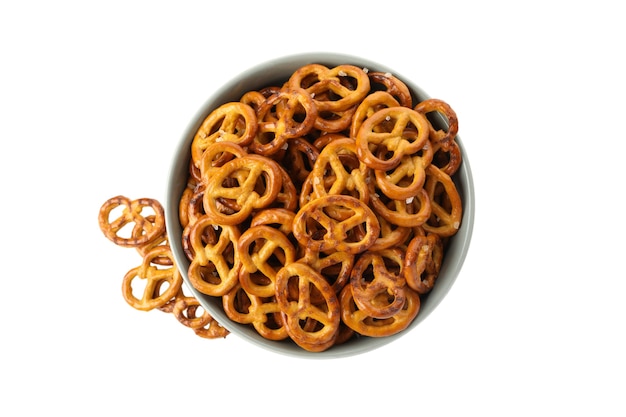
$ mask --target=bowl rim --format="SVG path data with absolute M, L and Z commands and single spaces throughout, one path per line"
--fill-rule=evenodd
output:
M 271 85 L 261 81 L 251 82 L 252 77 L 259 78 L 262 73 L 267 80 L 271 71 L 282 72 L 280 76 L 274 76 L 276 80 L 285 80 L 288 73 L 307 63 L 319 63 L 329 66 L 343 64 L 351 64 L 371 70 L 393 74 L 404 82 L 420 101 L 431 97 L 409 78 L 386 66 L 372 60 L 354 55 L 332 52 L 306 52 L 295 54 L 285 55 L 261 62 L 239 73 L 211 93 L 189 121 L 175 146 L 169 167 L 165 204 L 165 218 L 168 241 L 186 287 L 207 311 L 225 328 L 232 334 L 268 351 L 284 355 L 301 358 L 322 359 L 340 358 L 360 355 L 377 349 L 397 340 L 412 331 L 438 307 L 450 290 L 459 275 L 468 253 L 473 233 L 475 212 L 475 194 L 473 177 L 466 149 L 459 135 L 455 138 L 463 156 L 461 165 L 454 179 L 461 195 L 463 207 L 463 218 L 458 233 L 450 240 L 455 256 L 450 256 L 450 247 L 439 274 L 446 279 L 438 279 L 437 284 L 422 302 L 419 314 L 406 329 L 394 335 L 380 338 L 367 338 L 367 344 L 364 340 L 350 341 L 321 352 L 310 352 L 301 348 L 291 341 L 273 341 L 265 339 L 248 326 L 231 321 L 220 308 L 215 307 L 218 297 L 210 297 L 199 292 L 191 285 L 187 273 L 187 269 L 190 263 L 183 253 L 181 240 L 182 228 L 179 222 L 178 211 L 180 198 L 186 184 L 193 136 L 206 116 L 215 108 L 224 102 L 239 99 L 244 92 L 250 89 L 249 84 L 264 84 L 254 88 Z

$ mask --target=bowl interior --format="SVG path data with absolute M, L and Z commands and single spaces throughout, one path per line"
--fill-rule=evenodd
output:
M 308 352 L 289 340 L 279 342 L 264 339 L 252 327 L 232 322 L 225 314 L 222 308 L 221 298 L 207 296 L 195 290 L 190 284 L 187 273 L 190 263 L 184 254 L 181 241 L 182 229 L 178 219 L 178 211 L 180 198 L 187 184 L 188 170 L 191 157 L 191 144 L 195 133 L 207 115 L 221 104 L 231 101 L 238 101 L 245 92 L 272 85 L 281 85 L 297 68 L 310 63 L 318 63 L 331 67 L 342 64 L 351 64 L 374 71 L 388 72 L 393 74 L 404 82 L 413 93 L 415 104 L 430 97 L 408 78 L 378 63 L 350 55 L 326 53 L 307 53 L 278 58 L 258 65 L 240 74 L 224 85 L 210 97 L 194 116 L 184 132 L 172 160 L 165 201 L 166 223 L 169 242 L 175 259 L 189 291 L 198 299 L 201 304 L 218 322 L 232 333 L 247 340 L 257 346 L 279 353 L 298 357 L 321 358 L 334 358 L 350 356 L 363 353 L 390 343 L 413 329 L 430 314 L 447 294 L 457 277 L 466 256 L 472 233 L 474 220 L 474 193 L 472 176 L 467 156 L 460 137 L 456 139 L 463 155 L 463 162 L 455 176 L 455 182 L 463 202 L 463 220 L 458 232 L 451 240 L 436 284 L 429 294 L 422 298 L 420 312 L 407 329 L 395 335 L 381 338 L 360 337 L 322 352 Z

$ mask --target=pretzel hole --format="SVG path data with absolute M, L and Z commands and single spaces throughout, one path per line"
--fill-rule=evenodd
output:
M 201 280 L 207 283 L 214 285 L 219 285 L 222 281 L 218 271 L 215 266 L 213 262 L 209 261 L 207 265 L 201 266 L 197 269 Z

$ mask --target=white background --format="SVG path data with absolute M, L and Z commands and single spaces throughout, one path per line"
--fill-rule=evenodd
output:
M 4 248 L 0 308 L 0 415 L 212 415 L 218 410 L 244 415 L 417 415 L 430 416 L 625 415 L 626 370 L 624 240 L 625 228 L 623 191 L 625 83 L 623 15 L 611 1 L 545 1 L 505 2 L 467 1 L 364 2 L 319 1 L 310 3 L 278 0 L 267 2 L 56 1 L 3 2 L 0 8 L 0 178 L 2 182 L 1 233 Z M 165 313 L 135 311 L 121 298 L 121 277 L 140 260 L 134 250 L 117 247 L 102 236 L 96 220 L 101 203 L 114 195 L 163 199 L 172 152 L 189 120 L 214 90 L 235 75 L 260 62 L 292 53 L 312 51 L 347 53 L 378 61 L 410 77 L 431 96 L 446 100 L 456 111 L 476 186 L 476 217 L 472 245 L 459 278 L 440 307 L 410 334 L 370 354 L 336 360 L 300 360 L 260 350 L 233 335 L 221 340 L 202 340 Z

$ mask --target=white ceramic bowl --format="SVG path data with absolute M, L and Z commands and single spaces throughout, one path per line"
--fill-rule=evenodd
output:
M 233 322 L 224 314 L 221 298 L 207 296 L 193 289 L 186 274 L 190 263 L 184 254 L 181 241 L 182 231 L 178 216 L 179 202 L 187 183 L 191 153 L 191 143 L 197 130 L 207 115 L 221 104 L 231 101 L 238 101 L 245 92 L 272 85 L 281 85 L 297 68 L 310 63 L 318 63 L 331 67 L 342 64 L 350 64 L 373 71 L 388 72 L 402 80 L 414 94 L 416 103 L 430 97 L 411 79 L 375 61 L 349 55 L 333 53 L 304 53 L 297 55 L 285 56 L 262 63 L 236 76 L 212 94 L 191 120 L 184 131 L 172 160 L 165 203 L 167 234 L 174 256 L 188 288 L 210 314 L 233 335 L 243 338 L 251 343 L 251 349 L 259 347 L 281 354 L 306 358 L 337 358 L 362 354 L 395 341 L 417 327 L 439 304 L 449 291 L 459 274 L 469 248 L 474 222 L 474 195 L 473 180 L 467 155 L 460 137 L 455 138 L 462 152 L 463 163 L 455 175 L 455 182 L 463 202 L 463 219 L 457 234 L 452 238 L 446 253 L 437 282 L 429 294 L 422 299 L 419 314 L 406 330 L 392 336 L 379 338 L 359 337 L 321 352 L 308 352 L 289 340 L 279 342 L 264 339 L 252 327 Z M 419 82 L 427 84 L 427 79 Z M 462 113 L 459 117 L 462 124 Z

